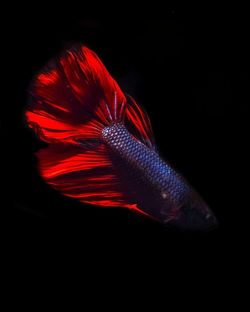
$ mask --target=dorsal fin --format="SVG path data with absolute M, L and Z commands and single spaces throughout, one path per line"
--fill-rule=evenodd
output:
M 153 133 L 150 120 L 147 114 L 136 102 L 131 96 L 127 96 L 127 101 L 125 117 L 125 124 L 131 133 L 140 141 L 141 141 L 149 147 L 154 149 L 155 145 Z

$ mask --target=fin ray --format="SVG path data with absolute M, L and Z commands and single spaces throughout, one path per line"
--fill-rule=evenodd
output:
M 123 184 L 119 178 L 119 174 L 114 167 L 109 157 L 104 144 L 99 145 L 96 149 L 90 150 L 84 147 L 74 146 L 57 143 L 41 150 L 37 154 L 40 165 L 40 172 L 45 181 L 55 189 L 66 195 L 87 203 L 97 204 L 103 206 L 115 206 L 126 207 L 132 209 L 136 206 L 136 203 L 132 202 L 124 191 Z
M 150 148 L 155 149 L 155 143 L 152 129 L 151 125 L 150 120 L 147 114 L 136 102 L 131 96 L 128 96 L 128 104 L 126 107 L 125 120 L 125 124 L 129 128 L 131 133 L 140 141 L 141 141 L 145 144 Z
M 154 147 L 153 134 L 148 116 L 131 97 L 126 97 L 116 82 L 111 76 L 96 54 L 86 47 L 79 45 L 64 52 L 57 58 L 51 61 L 35 78 L 30 88 L 30 102 L 26 112 L 27 124 L 37 133 L 40 138 L 50 145 L 46 148 L 40 150 L 37 154 L 39 161 L 39 169 L 42 176 L 48 184 L 65 195 L 75 198 L 83 202 L 104 206 L 120 206 L 140 211 L 134 198 L 130 196 L 127 186 L 128 182 L 124 180 L 119 168 L 114 166 L 114 162 L 105 144 L 101 139 L 101 131 L 107 126 L 113 123 L 124 123 L 136 138 L 151 148 Z

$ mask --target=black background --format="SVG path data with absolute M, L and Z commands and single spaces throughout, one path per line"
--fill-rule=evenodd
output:
M 4 56 L 2 62 L 4 80 L 1 107 L 1 125 L 2 188 L 1 210 L 5 242 L 12 250 L 28 250 L 32 254 L 34 250 L 43 255 L 63 253 L 66 258 L 85 260 L 95 254 L 102 261 L 112 256 L 112 261 L 119 265 L 119 260 L 125 259 L 130 263 L 143 263 L 151 257 L 155 258 L 154 265 L 164 271 L 172 265 L 188 269 L 190 264 L 200 267 L 202 272 L 212 264 L 221 270 L 234 255 L 243 260 L 247 245 L 249 202 L 245 201 L 249 176 L 246 172 L 246 148 L 249 142 L 248 130 L 249 118 L 249 71 L 248 67 L 249 51 L 249 20 L 244 8 L 163 5 L 157 6 L 138 5 L 137 11 L 131 4 L 123 3 L 119 6 L 87 8 L 83 2 L 81 6 L 75 5 L 53 9 L 42 5 L 22 7 L 22 11 L 11 12 L 3 27 L 6 31 L 6 39 L 2 39 Z M 50 188 L 38 175 L 34 153 L 44 145 L 25 125 L 23 113 L 27 100 L 27 87 L 34 74 L 64 47 L 79 41 L 85 44 L 96 52 L 123 89 L 134 97 L 147 111 L 150 116 L 158 148 L 162 156 L 170 161 L 191 183 L 201 193 L 219 220 L 219 228 L 209 233 L 175 233 L 168 231 L 162 226 L 129 211 L 117 208 L 113 209 L 83 205 L 72 199 L 66 198 Z M 135 255 L 141 259 L 135 261 Z

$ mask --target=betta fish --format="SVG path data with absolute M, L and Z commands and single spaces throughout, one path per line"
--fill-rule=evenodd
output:
M 95 53 L 85 46 L 77 45 L 63 52 L 57 57 L 49 62 L 34 78 L 29 89 L 29 102 L 25 111 L 27 123 L 37 134 L 40 139 L 48 143 L 46 147 L 38 151 L 39 171 L 44 180 L 53 188 L 65 195 L 77 199 L 82 202 L 100 206 L 117 207 L 123 207 L 134 210 L 167 225 L 181 229 L 198 230 L 208 230 L 216 224 L 216 218 L 208 206 L 201 197 L 179 173 L 167 162 L 162 159 L 157 151 L 149 118 L 146 112 L 136 102 L 132 97 L 124 93 Z

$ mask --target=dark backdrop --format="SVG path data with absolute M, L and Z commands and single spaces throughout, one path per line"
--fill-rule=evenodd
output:
M 248 68 L 249 50 L 248 18 L 243 9 L 187 6 L 146 7 L 142 5 L 135 11 L 129 4 L 114 8 L 86 9 L 83 2 L 82 7 L 53 9 L 45 7 L 22 7 L 22 11 L 10 14 L 4 25 L 6 36 L 2 50 L 5 55 L 2 60 L 4 87 L 2 92 L 1 125 L 2 189 L 1 210 L 6 245 L 18 247 L 27 246 L 32 250 L 37 247 L 50 252 L 58 247 L 76 253 L 88 255 L 94 250 L 104 258 L 119 251 L 128 258 L 140 251 L 144 255 L 168 259 L 177 254 L 174 259 L 181 262 L 186 258 L 201 264 L 205 258 L 221 267 L 231 254 L 243 252 L 248 232 L 248 216 L 249 203 L 244 201 L 247 183 L 245 148 L 250 140 L 247 132 L 249 120 L 249 72 Z M 56 55 L 62 48 L 78 41 L 83 42 L 96 52 L 124 90 L 134 96 L 149 114 L 160 153 L 182 172 L 208 203 L 218 218 L 219 228 L 209 233 L 171 233 L 162 226 L 126 210 L 103 208 L 80 204 L 75 200 L 64 197 L 45 184 L 38 174 L 34 153 L 43 145 L 26 126 L 22 115 L 27 99 L 27 87 L 34 74 L 52 57 Z M 221 257 L 227 251 L 227 256 Z

